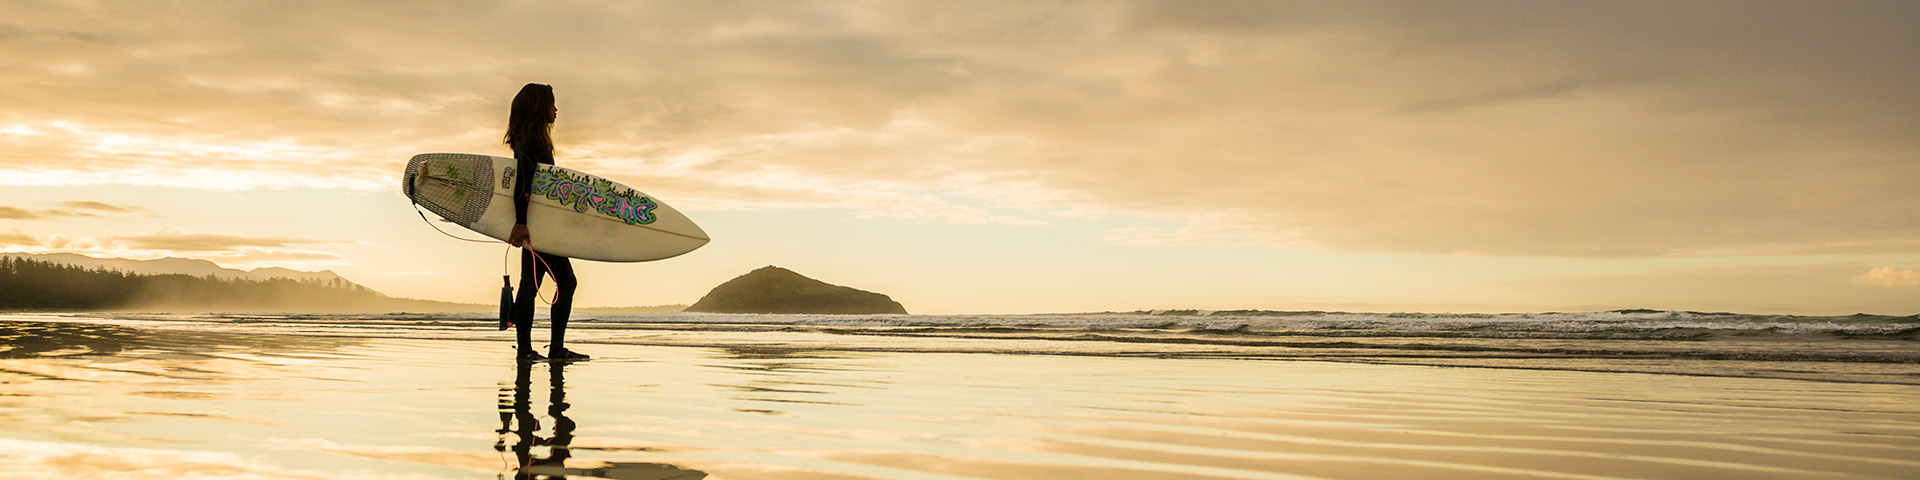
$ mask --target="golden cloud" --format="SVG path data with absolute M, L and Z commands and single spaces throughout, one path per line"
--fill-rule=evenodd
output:
M 1867 273 L 1851 279 L 1851 283 L 1880 287 L 1901 287 L 1920 286 L 1920 271 L 1898 268 L 1890 266 L 1881 266 L 1873 269 Z
M 9 206 L 0 206 L 0 219 L 21 220 L 29 220 L 43 218 L 42 214 L 36 212 Z
M 0 233 L 0 246 L 38 246 L 42 244 L 41 240 L 18 230 L 6 233 Z
M 23 253 L 47 253 L 60 252 L 107 258 L 150 259 L 178 256 L 208 260 L 230 268 L 246 268 L 266 266 L 290 266 L 313 268 L 340 265 L 346 260 L 340 255 L 332 252 L 291 248 L 299 245 L 359 243 L 354 240 L 191 233 L 173 229 L 138 234 L 101 237 L 54 235 L 36 236 L 17 231 L 0 234 L 0 247 L 13 247 Z
M 136 249 L 184 252 L 205 252 L 226 251 L 253 248 L 273 248 L 301 244 L 352 243 L 341 240 L 283 237 L 265 237 L 217 234 L 196 234 L 170 230 L 161 232 L 113 237 L 114 242 Z
M 0 86 L 12 99 L 0 113 L 0 185 L 137 184 L 224 190 L 285 187 L 390 189 L 404 159 L 426 150 L 505 154 L 498 140 L 510 94 L 528 80 L 557 85 L 561 163 L 644 181 L 642 188 L 690 209 L 834 208 L 884 215 L 1042 225 L 1051 217 L 1144 218 L 1163 229 L 1116 232 L 1127 242 L 1207 242 L 1198 232 L 1229 232 L 1249 243 L 1319 250 L 1576 257 L 1773 254 L 1849 245 L 1875 253 L 1920 253 L 1920 192 L 1904 183 L 1920 176 L 1920 90 L 1912 87 L 1920 3 L 1816 3 L 1749 8 L 1500 2 L 1477 4 L 1380 3 L 1140 2 L 942 3 L 590 3 L 561 8 L 455 2 L 261 9 L 222 4 L 9 5 L 0 53 L 23 67 L 0 73 Z

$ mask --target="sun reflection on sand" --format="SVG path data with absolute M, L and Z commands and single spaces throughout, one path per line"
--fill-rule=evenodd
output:
M 235 333 L 16 319 L 0 323 L 0 459 L 0 478 L 95 478 L 208 477 L 249 478 L 598 478 L 619 479 L 771 478 L 1042 479 L 1079 476 L 1243 479 L 1487 477 L 1608 478 L 1796 478 L 1810 476 L 1906 477 L 1920 470 L 1919 386 L 1640 374 L 1281 361 L 908 352 L 843 352 L 759 347 L 695 348 L 569 342 L 596 357 L 581 363 L 515 363 L 508 346 L 496 342 L 302 336 L 303 327 Z

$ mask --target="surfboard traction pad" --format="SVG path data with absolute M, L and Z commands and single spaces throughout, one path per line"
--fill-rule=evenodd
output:
M 447 220 L 463 226 L 470 226 L 479 220 L 486 211 L 494 195 L 493 161 L 485 156 L 458 154 L 431 153 L 416 155 L 409 161 L 403 179 L 403 193 L 411 200 Z

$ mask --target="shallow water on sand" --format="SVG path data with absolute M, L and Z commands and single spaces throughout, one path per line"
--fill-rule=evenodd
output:
M 254 332 L 238 333 L 18 320 L 0 323 L 0 470 L 0 478 L 501 478 L 522 474 L 554 478 L 981 478 L 1913 478 L 1920 475 L 1920 386 L 1767 379 L 1291 361 L 583 344 L 574 348 L 596 356 L 589 362 L 515 364 L 505 343 L 422 339 L 378 339 Z

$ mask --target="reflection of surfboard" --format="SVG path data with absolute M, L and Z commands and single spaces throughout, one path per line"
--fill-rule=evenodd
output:
M 658 260 L 686 253 L 706 244 L 710 237 L 686 216 L 655 198 L 611 180 L 575 170 L 549 165 L 536 165 L 526 221 L 536 251 L 578 259 L 623 262 Z M 504 242 L 513 228 L 515 213 L 511 198 L 516 159 L 473 154 L 431 153 L 414 156 L 406 166 L 402 191 L 413 201 L 446 220 Z

